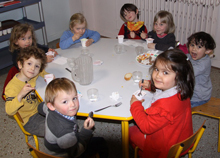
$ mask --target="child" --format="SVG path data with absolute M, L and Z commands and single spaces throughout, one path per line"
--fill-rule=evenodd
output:
M 148 38 L 154 38 L 153 43 L 148 43 L 148 48 L 153 49 L 155 49 L 163 51 L 167 50 L 171 47 L 174 48 L 176 42 L 174 33 L 175 31 L 175 25 L 173 21 L 173 17 L 172 14 L 166 11 L 162 10 L 157 13 L 154 18 L 153 30 L 148 33 Z
M 118 34 L 119 35 L 124 35 L 124 38 L 127 39 L 146 39 L 147 37 L 147 30 L 146 26 L 145 26 L 143 21 L 139 21 L 139 16 L 137 7 L 133 4 L 128 3 L 123 5 L 120 11 L 120 14 L 127 22 L 124 23 L 121 28 Z
M 70 47 L 72 45 L 80 42 L 80 39 L 87 38 L 89 39 L 86 42 L 86 47 L 90 46 L 92 43 L 96 43 L 100 38 L 100 34 L 96 31 L 93 31 L 86 28 L 87 27 L 87 23 L 85 18 L 81 13 L 77 13 L 73 15 L 72 15 L 70 19 L 69 28 L 69 30 L 65 31 L 61 37 L 60 39 L 60 43 L 59 44 L 61 49 L 66 49 Z
M 10 42 L 10 50 L 12 53 L 12 57 L 13 65 L 17 67 L 17 69 L 19 69 L 17 64 L 17 60 L 16 59 L 19 53 L 21 48 L 25 48 L 31 46 L 36 46 L 41 49 L 46 53 L 50 51 L 54 52 L 54 55 L 47 55 L 47 62 L 51 62 L 54 60 L 54 56 L 55 56 L 58 54 L 55 50 L 50 48 L 44 47 L 38 44 L 37 45 L 36 38 L 34 33 L 34 29 L 32 25 L 25 23 L 21 24 L 18 24 L 14 26 L 11 33 Z
M 131 105 L 130 110 L 133 117 L 137 125 L 129 128 L 129 136 L 130 142 L 134 148 L 134 146 L 138 146 L 140 149 L 139 155 L 143 157 L 162 158 L 167 157 L 168 152 L 171 146 L 187 138 L 193 134 L 191 108 L 190 99 L 193 93 L 194 81 L 193 69 L 191 64 L 186 55 L 181 51 L 177 49 L 172 49 L 164 52 L 159 55 L 150 69 L 151 75 L 151 81 L 144 81 L 144 83 L 140 83 L 140 86 L 143 86 L 143 89 L 151 89 L 152 92 L 154 92 L 151 105 L 148 109 L 144 109 L 142 105 L 143 100 L 139 100 L 133 95 L 130 102 Z
M 25 130 L 30 133 L 34 135 L 40 136 L 44 136 L 45 122 L 45 117 L 38 114 L 37 106 L 44 103 L 40 103 L 36 97 L 36 93 L 33 98 L 33 92 L 35 91 L 36 81 L 39 76 L 44 77 L 45 74 L 47 74 L 44 70 L 46 63 L 47 58 L 43 50 L 33 46 L 29 46 L 29 47 L 21 49 L 18 54 L 17 61 L 20 72 L 16 74 L 13 78 L 7 85 L 5 91 L 6 98 L 5 109 L 7 114 L 11 116 L 19 112 L 20 115 L 24 122 L 23 125 Z
M 48 152 L 53 155 L 63 155 L 68 154 L 68 157 L 79 157 L 77 156 L 83 157 L 95 155 L 97 153 L 99 153 L 100 158 L 106 158 L 108 155 L 108 150 L 104 139 L 100 137 L 96 137 L 90 138 L 92 137 L 93 129 L 95 124 L 93 118 L 89 117 L 85 120 L 84 124 L 80 132 L 78 132 L 78 128 L 76 116 L 79 108 L 79 102 L 76 88 L 74 83 L 68 79 L 64 78 L 57 78 L 50 82 L 47 87 L 45 93 L 45 100 L 47 107 L 45 105 L 38 108 L 41 113 L 45 115 L 46 113 L 46 130 L 45 134 L 44 143 L 46 147 L 49 151 Z
M 201 105 L 209 101 L 211 97 L 212 87 L 211 78 L 210 80 L 211 65 L 211 61 L 209 55 L 215 48 L 216 46 L 214 39 L 208 34 L 204 32 L 199 32 L 192 34 L 188 39 L 187 45 L 189 53 L 187 55 L 193 66 L 194 73 L 195 77 L 195 86 L 193 95 L 191 99 L 191 107 L 193 107 Z

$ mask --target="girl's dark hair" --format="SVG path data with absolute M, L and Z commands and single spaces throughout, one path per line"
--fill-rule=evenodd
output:
M 189 49 L 189 45 L 192 41 L 193 42 L 197 45 L 201 45 L 203 48 L 203 45 L 206 49 L 210 50 L 214 50 L 216 48 L 216 44 L 214 40 L 210 34 L 203 32 L 199 32 L 192 34 L 188 39 L 187 46 Z
M 125 11 L 134 11 L 136 13 L 138 8 L 133 4 L 129 3 L 127 3 L 123 5 L 120 11 L 120 15 L 125 19 L 124 14 Z M 137 14 L 137 19 L 139 19 L 139 14 Z
M 187 57 L 181 50 L 177 49 L 172 49 L 164 52 L 159 55 L 158 56 L 153 64 L 150 69 L 151 77 L 154 70 L 155 66 L 157 62 L 160 62 L 165 65 L 176 73 L 176 75 L 175 80 L 178 92 L 180 94 L 181 100 L 184 100 L 192 97 L 194 88 L 195 81 L 193 68 L 191 63 Z M 153 81 L 152 76 L 151 78 L 151 91 L 155 92 L 156 88 Z
M 20 49 L 20 53 L 18 53 L 17 59 L 17 63 L 19 60 L 23 67 L 24 62 L 30 58 L 33 57 L 36 59 L 40 59 L 41 61 L 41 65 L 40 72 L 42 72 L 46 66 L 47 64 L 47 59 L 46 55 L 43 50 L 38 48 L 35 46 L 28 46 L 30 47 L 22 48 Z

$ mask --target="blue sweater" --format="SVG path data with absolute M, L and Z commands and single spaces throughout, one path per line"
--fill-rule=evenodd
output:
M 60 39 L 60 43 L 59 44 L 61 49 L 66 49 L 70 47 L 72 45 L 76 43 L 82 42 L 80 40 L 80 39 L 87 38 L 93 39 L 95 44 L 100 38 L 100 34 L 96 31 L 91 30 L 87 29 L 86 30 L 85 32 L 78 40 L 74 41 L 72 40 L 72 36 L 74 35 L 73 31 L 72 33 L 71 30 L 66 30 L 62 35 Z

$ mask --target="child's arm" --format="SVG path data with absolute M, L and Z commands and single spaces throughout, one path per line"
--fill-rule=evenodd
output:
M 28 83 L 26 84 L 25 84 L 23 88 L 22 88 L 20 92 L 16 89 L 18 88 L 12 88 L 16 86 L 12 85 L 10 85 L 6 87 L 5 93 L 6 97 L 5 109 L 7 114 L 10 115 L 14 115 L 18 110 L 19 109 L 24 105 L 23 98 L 31 91 L 35 89 L 34 87 L 30 87 L 32 86 Z
M 124 35 L 125 31 L 124 32 L 124 28 L 126 24 L 123 24 L 121 27 L 119 32 L 118 35 Z
M 87 29 L 84 34 L 86 34 L 84 35 L 90 39 L 86 42 L 86 46 L 90 46 L 88 44 L 92 42 L 92 43 L 96 43 L 100 38 L 100 34 L 96 31 L 91 30 Z
M 95 124 L 94 121 L 91 117 L 88 117 L 84 122 L 84 128 L 90 130 L 94 127 Z
M 75 41 L 72 40 L 73 33 L 69 30 L 68 30 L 66 31 L 62 34 L 62 35 L 60 39 L 60 41 L 59 45 L 61 49 L 67 49 L 68 48 L 75 43 L 81 42 L 79 40 Z
M 150 90 L 151 83 L 150 80 L 144 80 L 144 83 L 142 83 L 141 79 L 139 82 L 139 87 L 143 86 L 142 87 L 142 89 L 149 90 Z

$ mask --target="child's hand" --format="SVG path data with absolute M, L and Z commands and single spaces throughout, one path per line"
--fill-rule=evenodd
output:
M 74 33 L 73 37 L 72 35 L 72 40 L 75 41 L 79 39 L 82 35 L 78 33 Z
M 148 43 L 148 45 L 147 45 L 149 49 L 155 49 L 155 45 L 157 44 L 153 43 Z
M 146 80 L 144 80 L 143 84 L 141 80 L 139 82 L 139 87 L 143 86 L 142 87 L 142 89 L 149 89 L 150 87 L 150 82 Z
M 139 100 L 134 96 L 136 95 L 132 95 L 132 97 L 130 101 L 130 105 L 132 105 L 135 101 L 139 101 L 144 102 L 144 99 L 140 100 Z
M 134 32 L 130 32 L 130 36 L 131 38 L 135 38 L 135 36 L 136 36 Z
M 94 41 L 93 39 L 88 39 L 86 42 L 86 47 L 90 46 Z
M 30 91 L 35 90 L 35 88 L 34 87 L 30 87 L 32 86 L 28 83 L 26 83 L 23 88 L 22 88 L 20 92 L 17 96 L 19 102 L 21 102 L 22 98 L 26 96 Z
M 140 35 L 142 39 L 146 39 L 147 37 L 147 35 L 143 30 Z
M 58 54 L 56 50 L 51 48 L 50 49 L 49 47 L 48 52 L 50 51 L 54 52 L 54 56 L 55 58 Z
M 54 56 L 52 55 L 47 55 L 47 61 L 48 63 L 53 61 L 54 60 Z
M 88 117 L 84 122 L 84 128 L 87 129 L 92 129 L 93 128 L 95 124 L 94 120 L 90 117 Z

